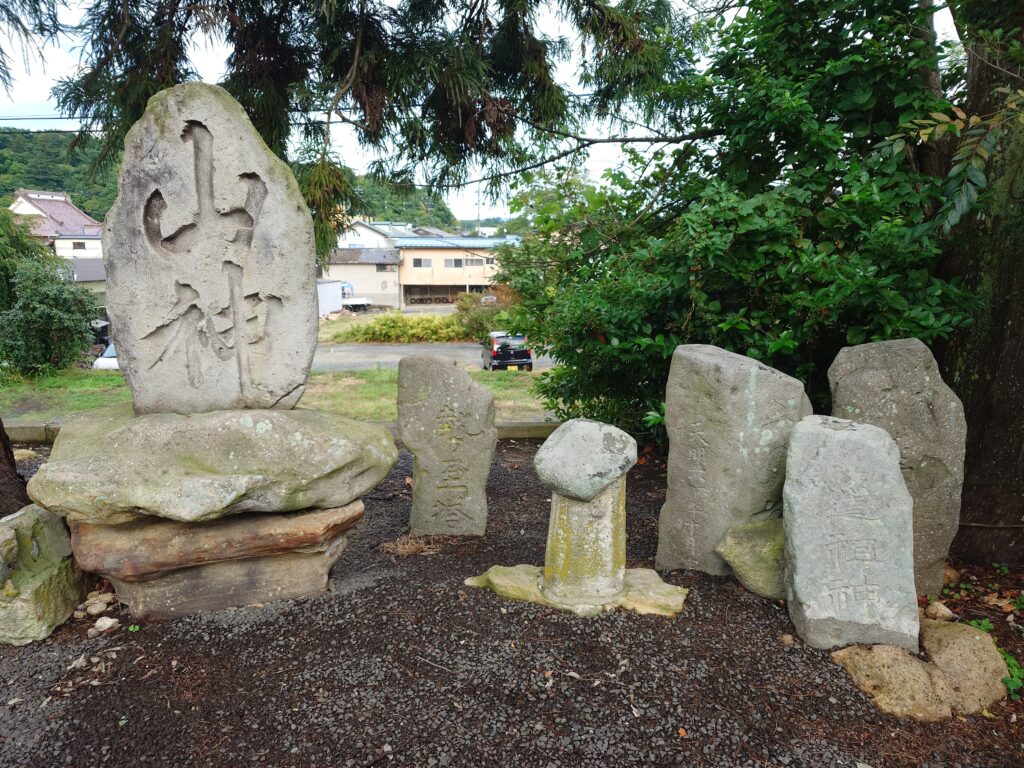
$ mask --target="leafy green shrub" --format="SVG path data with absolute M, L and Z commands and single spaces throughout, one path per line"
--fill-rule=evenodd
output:
M 461 293 L 456 300 L 457 316 L 465 332 L 466 338 L 474 340 L 483 340 L 491 330 L 505 330 L 504 326 L 507 325 L 508 316 L 500 302 L 492 304 L 480 305 L 481 293 Z
M 369 323 L 352 326 L 341 331 L 337 339 L 344 342 L 373 342 L 396 343 L 432 342 L 450 342 L 470 339 L 456 315 L 404 315 L 396 311 L 382 314 Z
M 1013 701 L 1019 701 L 1024 695 L 1024 669 L 1014 655 L 1000 648 L 999 650 L 1007 666 L 1008 674 L 1002 681 L 1007 687 L 1009 698 Z
M 0 312 L 0 328 L 4 329 L 0 341 L 0 358 L 21 374 L 36 375 L 65 368 L 77 362 L 83 352 L 89 348 L 93 337 L 89 322 L 95 317 L 98 310 L 93 294 L 72 281 L 65 265 L 51 260 L 20 262 L 13 274 L 14 301 L 10 308 Z

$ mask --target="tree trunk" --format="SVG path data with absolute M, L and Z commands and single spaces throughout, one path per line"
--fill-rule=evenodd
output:
M 12 449 L 3 426 L 2 420 L 0 420 L 0 518 L 4 517 L 17 511 L 26 505 L 31 503 L 26 491 L 24 482 L 17 473 Z
M 989 199 L 983 210 L 953 233 L 944 268 L 947 277 L 958 277 L 979 294 L 983 302 L 973 325 L 953 338 L 941 355 L 945 375 L 964 402 L 968 426 L 966 470 L 960 528 L 953 551 L 970 562 L 1024 566 L 1024 321 L 1024 130 L 1018 125 L 1008 130 L 989 168 Z M 1000 59 L 999 52 L 988 49 L 971 30 L 1021 27 L 1024 13 L 1017 3 L 966 0 L 954 7 L 958 29 L 962 29 L 968 54 L 968 113 L 987 115 L 999 109 L 1005 97 L 993 91 L 1000 86 L 1024 87 L 1017 68 Z

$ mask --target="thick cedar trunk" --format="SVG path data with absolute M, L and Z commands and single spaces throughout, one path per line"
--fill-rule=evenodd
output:
M 976 289 L 984 302 L 972 326 L 956 336 L 941 355 L 945 374 L 964 402 L 968 426 L 967 461 L 960 529 L 953 550 L 967 561 L 1024 566 L 1024 130 L 1018 125 L 1008 130 L 989 169 L 989 200 L 983 211 L 958 229 L 951 241 L 945 265 L 946 276 L 959 276 L 967 286 Z M 1001 60 L 997 52 L 986 50 L 971 30 L 1020 27 L 1024 21 L 1024 11 L 1018 3 L 967 0 L 956 7 L 957 25 L 964 35 L 968 54 L 968 112 L 987 116 L 999 109 L 1005 97 L 993 91 L 1002 85 L 1023 86 L 1016 68 Z
M 12 449 L 3 426 L 2 420 L 0 420 L 0 518 L 13 513 L 30 503 L 30 501 L 25 490 L 25 484 L 16 471 Z

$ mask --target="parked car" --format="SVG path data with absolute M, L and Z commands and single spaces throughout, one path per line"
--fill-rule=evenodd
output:
M 92 368 L 95 370 L 119 370 L 119 365 L 116 350 L 114 344 L 110 343 L 103 352 L 93 363 Z
M 497 305 L 497 296 L 490 294 L 486 294 L 481 296 L 479 302 L 481 306 L 493 305 Z
M 483 348 L 482 353 L 482 367 L 488 370 L 505 369 L 512 368 L 533 371 L 533 358 L 526 337 L 502 331 L 492 331 L 481 344 Z

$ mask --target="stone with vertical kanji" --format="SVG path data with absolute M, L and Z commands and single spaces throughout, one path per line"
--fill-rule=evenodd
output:
M 880 427 L 826 416 L 808 416 L 792 429 L 787 457 L 783 515 L 787 607 L 798 634 L 810 646 L 822 649 L 855 644 L 888 644 L 917 652 L 919 623 L 914 577 L 912 499 L 900 471 L 900 451 L 890 436 Z
M 943 381 L 936 360 L 926 345 L 917 338 L 868 343 L 842 349 L 827 373 L 832 390 L 834 416 L 875 425 L 887 431 L 899 447 L 901 468 L 908 488 L 914 500 L 914 544 L 915 578 L 918 594 L 938 595 L 943 585 L 943 565 L 958 529 L 964 473 L 967 428 L 962 402 Z
M 666 426 L 670 442 L 667 497 L 660 514 L 656 567 L 660 570 L 693 569 L 716 575 L 729 574 L 729 566 L 716 550 L 732 527 L 779 516 L 789 433 L 800 419 L 812 412 L 801 382 L 753 359 L 709 345 L 681 345 L 674 352 L 666 393 Z
M 410 522 L 412 535 L 484 535 L 487 522 L 486 483 L 497 438 L 493 395 L 474 381 L 451 360 L 427 355 L 403 357 L 399 365 L 398 390 L 398 427 L 400 439 L 414 456 L 413 479 L 413 503 Z
M 222 88 L 201 83 L 185 83 L 157 93 L 126 137 L 117 199 L 106 218 L 102 244 L 107 272 L 106 301 L 121 368 L 131 389 L 136 413 L 194 413 L 243 408 L 292 408 L 301 397 L 315 347 L 318 326 L 313 222 L 291 171 L 264 143 L 239 104 Z

